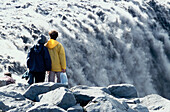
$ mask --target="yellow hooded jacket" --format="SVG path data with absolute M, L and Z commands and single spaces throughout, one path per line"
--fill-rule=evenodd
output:
M 52 66 L 51 71 L 60 72 L 63 70 L 61 69 L 66 69 L 66 60 L 64 46 L 63 48 L 62 44 L 57 41 L 53 39 L 50 39 L 45 46 L 47 47 L 51 58 Z

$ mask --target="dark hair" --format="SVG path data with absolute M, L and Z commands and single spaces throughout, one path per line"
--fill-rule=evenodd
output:
M 54 30 L 50 31 L 49 34 L 50 38 L 55 40 L 58 36 L 58 32 Z
M 10 77 L 12 76 L 10 72 L 8 72 L 6 73 L 3 74 Z

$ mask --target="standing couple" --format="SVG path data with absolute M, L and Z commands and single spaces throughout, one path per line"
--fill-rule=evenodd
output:
M 29 74 L 32 76 L 30 77 L 31 81 L 30 83 L 31 85 L 34 81 L 35 78 L 35 83 L 42 82 L 46 81 L 45 80 L 45 74 L 47 70 L 48 72 L 48 82 L 55 82 L 56 76 L 57 78 L 57 83 L 60 83 L 60 73 L 65 73 L 66 71 L 66 59 L 64 47 L 63 48 L 62 44 L 57 41 L 56 40 L 58 36 L 58 32 L 54 30 L 49 32 L 50 39 L 47 43 L 47 40 L 45 36 L 41 36 L 41 37 L 38 41 L 38 43 L 31 48 L 29 54 L 28 52 L 27 61 L 27 66 L 29 69 Z

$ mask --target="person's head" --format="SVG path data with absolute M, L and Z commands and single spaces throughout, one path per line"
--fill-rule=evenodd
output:
M 45 44 L 47 41 L 46 37 L 43 35 L 41 35 L 39 40 L 38 41 L 39 44 Z
M 54 30 L 50 31 L 49 34 L 50 38 L 56 40 L 56 39 L 58 36 L 58 32 Z
M 5 77 L 6 76 L 12 77 L 12 74 L 9 72 L 4 73 Z

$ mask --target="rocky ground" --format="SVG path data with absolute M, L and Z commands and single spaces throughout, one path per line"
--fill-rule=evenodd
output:
M 68 85 L 49 82 L 40 83 L 34 84 L 30 86 L 26 84 L 21 83 L 11 84 L 0 88 L 0 110 L 10 112 L 43 112 L 170 112 L 170 101 L 156 94 L 152 94 L 141 98 L 138 97 L 138 93 L 133 85 L 129 84 L 110 85 L 107 87 L 91 87 L 83 85 L 79 85 L 69 88 Z

